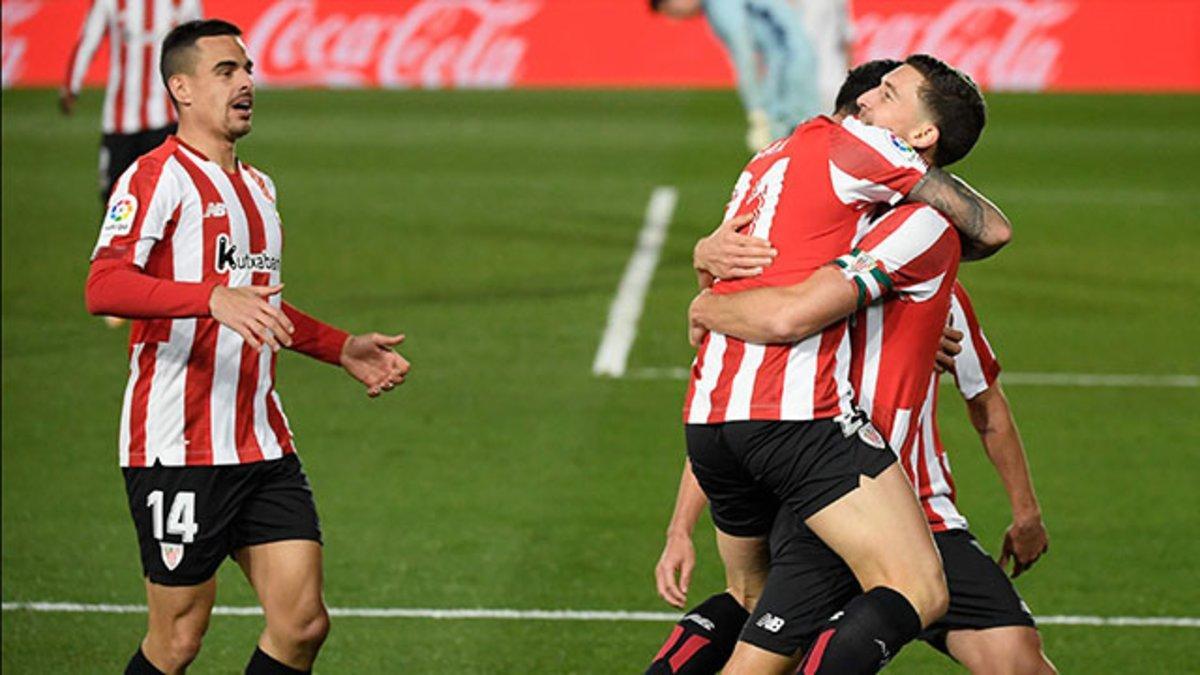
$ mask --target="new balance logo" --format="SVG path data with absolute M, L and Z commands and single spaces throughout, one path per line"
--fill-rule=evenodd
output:
M 756 623 L 756 626 L 772 633 L 777 633 L 783 628 L 785 621 L 783 618 L 777 617 L 769 613 L 765 613 Z
M 227 210 L 226 205 L 222 202 L 207 202 L 203 216 L 205 218 L 216 218 L 225 217 L 227 214 Z

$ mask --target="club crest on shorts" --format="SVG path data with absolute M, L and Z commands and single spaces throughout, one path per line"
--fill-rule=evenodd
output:
M 178 543 L 160 542 L 161 556 L 165 566 L 170 571 L 176 569 L 181 562 L 184 555 L 184 545 Z
M 881 450 L 886 448 L 886 443 L 881 435 L 871 423 L 867 422 L 860 427 L 857 432 L 859 437 L 864 443 Z

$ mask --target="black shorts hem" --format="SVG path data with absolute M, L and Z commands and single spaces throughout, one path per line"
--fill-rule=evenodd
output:
M 246 547 L 278 542 L 283 541 L 314 541 L 323 547 L 323 539 L 319 533 L 307 532 L 278 532 L 244 541 L 237 541 L 231 548 L 230 557 L 233 557 L 236 552 Z
M 198 575 L 183 577 L 177 574 L 169 573 L 165 575 L 154 572 L 143 570 L 143 574 L 144 578 L 157 585 L 171 587 L 191 587 L 198 586 L 207 582 L 215 576 L 221 562 L 219 561 L 206 576 Z
M 758 632 L 747 634 L 744 630 L 738 640 L 770 652 L 788 658 L 794 657 L 799 650 L 793 645 L 789 645 L 787 640 L 781 639 L 775 640 Z

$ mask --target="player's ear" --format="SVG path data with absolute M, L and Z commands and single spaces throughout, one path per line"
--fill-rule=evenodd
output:
M 934 146 L 940 137 L 940 132 L 937 126 L 931 122 L 927 121 L 920 124 L 909 136 L 907 140 L 910 145 L 919 152 L 926 150 Z
M 189 80 L 183 73 L 176 73 L 169 78 L 167 83 L 170 93 L 180 107 L 189 106 L 192 100 L 192 94 Z

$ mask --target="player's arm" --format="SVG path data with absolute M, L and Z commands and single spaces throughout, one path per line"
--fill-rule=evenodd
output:
M 963 258 L 969 260 L 982 259 L 994 254 L 1011 240 L 1012 226 L 1007 217 L 991 202 L 958 177 L 934 167 L 929 169 L 908 195 L 910 199 L 928 204 L 947 216 L 962 235 Z
M 94 0 L 87 14 L 78 40 L 69 60 L 65 80 L 59 94 L 60 110 L 69 116 L 73 111 L 77 94 L 106 29 L 108 15 L 112 11 L 111 0 Z
M 819 269 L 803 282 L 789 287 L 768 287 L 721 295 L 703 292 L 694 299 L 689 311 L 690 340 L 695 347 L 706 331 L 714 330 L 746 341 L 765 344 L 796 342 L 851 314 L 859 307 L 860 293 L 857 285 L 836 268 L 827 266 Z
M 1048 534 L 1042 519 L 1041 508 L 1035 493 L 1023 444 L 1008 402 L 998 381 L 981 393 L 966 402 L 971 421 L 978 433 L 989 458 L 1001 480 L 1010 502 L 1012 522 L 1005 533 L 999 564 L 1006 568 L 1009 558 L 1013 560 L 1012 577 L 1016 577 L 1031 567 L 1048 548 Z
M 695 563 L 695 551 L 692 539 L 695 525 L 707 503 L 707 499 L 693 474 L 690 459 L 685 462 L 672 516 L 666 532 L 666 539 L 663 551 L 655 568 L 656 584 L 659 595 L 671 605 L 681 608 L 685 606 L 690 579 Z
M 698 277 L 698 285 L 702 289 L 711 287 L 716 279 L 730 279 L 754 276 L 762 273 L 766 266 L 770 265 L 777 253 L 769 241 L 743 233 L 739 231 L 753 221 L 753 214 L 745 214 L 723 222 L 710 235 L 699 240 L 693 250 L 693 265 Z
M 352 377 L 367 387 L 368 396 L 375 397 L 403 383 L 410 369 L 410 363 L 394 349 L 405 340 L 404 334 L 386 335 L 374 332 L 354 335 L 325 323 L 300 310 L 285 301 L 282 309 L 286 316 L 295 327 L 290 349 L 326 363 L 341 366 Z

